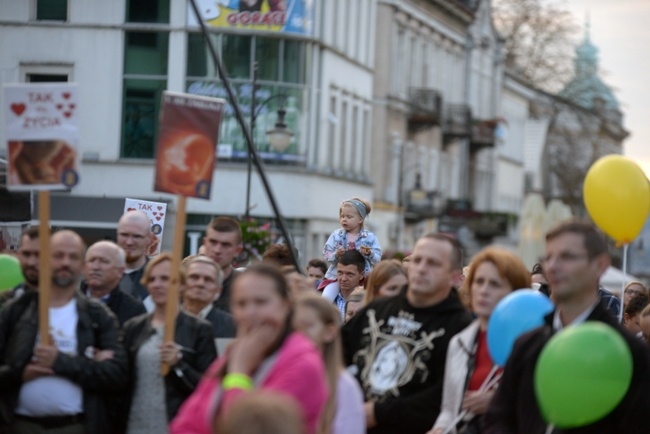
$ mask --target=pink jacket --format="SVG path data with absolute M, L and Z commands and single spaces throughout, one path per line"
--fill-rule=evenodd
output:
M 314 433 L 320 416 L 324 408 L 328 395 L 325 370 L 320 353 L 310 340 L 301 334 L 294 332 L 288 336 L 279 351 L 278 357 L 261 385 L 262 389 L 284 392 L 295 399 L 303 411 L 309 433 Z M 170 425 L 170 434 L 213 434 L 212 425 L 214 417 L 215 396 L 220 387 L 221 379 L 215 378 L 215 374 L 225 362 L 225 358 L 221 357 L 210 367 L 192 395 L 186 400 Z M 225 413 L 232 404 L 245 392 L 238 389 L 233 389 L 222 394 L 219 408 Z

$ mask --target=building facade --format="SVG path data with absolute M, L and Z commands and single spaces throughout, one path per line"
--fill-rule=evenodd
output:
M 89 241 L 114 237 L 116 223 L 123 210 L 125 197 L 169 203 L 166 233 L 172 233 L 176 200 L 173 196 L 153 191 L 154 160 L 161 95 L 164 90 L 222 97 L 226 94 L 193 11 L 187 0 L 129 0 L 110 2 L 95 0 L 27 1 L 0 0 L 0 83 L 59 81 L 77 82 L 79 89 L 81 167 L 79 184 L 72 191 L 52 193 L 52 225 L 79 230 Z M 258 1 L 259 11 L 248 10 L 237 2 L 196 2 L 213 44 L 221 55 L 246 119 L 255 112 L 254 140 L 264 164 L 279 207 L 286 219 L 303 261 L 319 256 L 328 234 L 338 227 L 339 202 L 354 195 L 373 201 L 371 166 L 371 135 L 374 73 L 376 0 L 344 1 L 287 0 L 285 9 L 273 10 L 270 3 Z M 212 216 L 223 215 L 273 219 L 273 212 L 257 175 L 253 171 L 248 210 L 246 204 L 247 152 L 240 127 L 236 122 L 232 106 L 228 105 L 222 126 L 210 200 L 189 199 L 186 247 L 194 244 Z M 279 108 L 286 110 L 286 123 L 294 135 L 289 148 L 280 153 L 270 147 L 266 133 L 276 123 Z M 163 248 L 170 249 L 171 237 L 165 237 Z

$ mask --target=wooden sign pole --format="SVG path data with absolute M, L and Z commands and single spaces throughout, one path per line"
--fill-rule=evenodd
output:
M 179 306 L 180 267 L 183 253 L 185 235 L 186 213 L 186 196 L 177 196 L 178 202 L 175 225 L 172 253 L 171 277 L 167 293 L 167 297 L 165 311 L 165 316 L 164 335 L 163 342 L 173 342 L 175 335 L 175 323 L 178 312 Z M 167 364 L 161 363 L 161 375 L 166 377 L 170 368 Z
M 40 343 L 44 345 L 51 345 L 49 329 L 49 316 L 51 281 L 50 256 L 50 230 L 49 226 L 50 214 L 50 195 L 49 191 L 38 191 L 38 198 L 39 234 L 39 282 L 38 286 L 39 298 L 39 323 Z

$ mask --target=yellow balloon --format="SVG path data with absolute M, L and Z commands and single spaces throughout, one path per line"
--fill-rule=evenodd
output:
M 646 222 L 650 211 L 650 183 L 643 171 L 634 161 L 619 155 L 608 155 L 597 160 L 591 167 L 586 176 L 584 184 L 584 200 L 587 210 L 596 224 L 619 244 L 629 244 L 638 236 Z

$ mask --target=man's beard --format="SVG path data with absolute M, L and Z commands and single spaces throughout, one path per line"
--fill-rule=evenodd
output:
M 52 274 L 52 283 L 59 287 L 64 288 L 68 287 L 74 284 L 78 280 L 78 276 L 76 276 L 72 273 L 70 273 L 70 277 L 61 276 L 56 272 Z
M 38 277 L 38 271 L 35 269 L 29 269 L 33 271 L 33 273 L 29 271 L 28 273 L 26 269 L 23 269 L 23 275 L 27 284 L 33 287 L 37 287 L 39 282 Z

